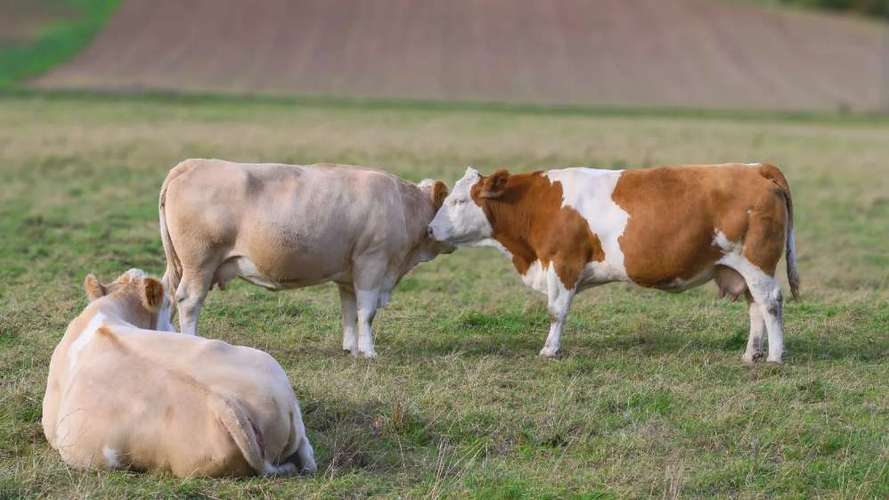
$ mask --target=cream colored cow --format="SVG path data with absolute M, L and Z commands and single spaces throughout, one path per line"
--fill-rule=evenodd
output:
M 339 286 L 343 324 L 343 349 L 370 358 L 375 356 L 371 325 L 378 308 L 385 306 L 394 287 L 403 276 L 420 263 L 454 248 L 429 238 L 425 230 L 448 191 L 441 181 L 425 181 L 417 185 L 378 170 L 342 165 L 314 165 L 250 164 L 198 159 L 184 161 L 172 169 L 163 184 L 159 199 L 160 230 L 168 266 L 164 278 L 170 290 L 174 290 L 182 333 L 196 335 L 198 316 L 207 292 L 215 285 L 221 288 L 236 276 L 271 290 L 302 287 L 332 281 Z
M 240 476 L 256 474 L 274 475 L 316 471 L 313 450 L 306 436 L 299 405 L 284 371 L 270 355 L 258 350 L 176 333 L 169 323 L 169 301 L 160 281 L 134 268 L 109 284 L 100 284 L 92 274 L 83 283 L 91 304 L 70 324 L 52 356 L 43 407 L 42 421 L 46 438 L 69 466 L 82 469 L 123 469 L 160 472 L 168 471 L 178 476 Z

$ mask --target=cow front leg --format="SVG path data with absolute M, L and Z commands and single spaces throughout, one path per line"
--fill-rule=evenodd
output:
M 556 358 L 560 353 L 560 338 L 565 320 L 570 309 L 571 303 L 576 292 L 575 287 L 568 288 L 562 282 L 552 266 L 547 273 L 547 296 L 548 302 L 547 306 L 551 321 L 549 332 L 544 346 L 539 355 L 546 358 Z
M 341 302 L 342 321 L 343 331 L 342 347 L 344 351 L 351 352 L 353 356 L 357 356 L 357 300 L 354 291 L 351 286 L 345 285 L 339 285 L 339 290 Z
M 364 290 L 358 289 L 356 293 L 357 303 L 358 349 L 357 347 L 358 355 L 366 358 L 371 359 L 376 357 L 373 338 L 372 325 L 379 303 L 379 290 Z

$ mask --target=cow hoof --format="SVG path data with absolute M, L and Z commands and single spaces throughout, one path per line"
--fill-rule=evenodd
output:
M 552 349 L 545 346 L 540 352 L 538 356 L 549 359 L 556 359 L 560 356 L 561 352 L 559 349 Z
M 359 351 L 358 356 L 359 357 L 370 360 L 370 359 L 374 359 L 378 356 L 377 355 L 374 351 Z
M 268 463 L 266 463 L 264 475 L 269 476 L 289 476 L 295 474 L 297 471 L 296 465 L 290 462 L 279 465 L 275 465 Z
M 783 365 L 783 358 L 780 358 L 776 359 L 767 359 L 767 363 L 770 365 L 778 366 L 779 365 Z
M 746 354 L 746 353 L 742 356 L 742 360 L 744 364 L 748 365 L 752 365 L 763 360 L 764 356 L 763 352 L 758 352 L 751 355 Z

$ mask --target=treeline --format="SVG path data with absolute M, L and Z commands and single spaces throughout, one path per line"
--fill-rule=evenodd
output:
M 787 4 L 808 6 L 867 15 L 879 16 L 885 19 L 889 19 L 889 0 L 777 0 L 781 3 Z

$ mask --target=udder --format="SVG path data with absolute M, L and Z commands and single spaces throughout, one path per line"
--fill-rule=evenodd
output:
M 226 284 L 235 278 L 239 276 L 252 283 L 268 289 L 275 290 L 285 288 L 282 284 L 270 279 L 259 272 L 255 264 L 248 257 L 234 257 L 225 261 L 215 272 L 213 283 L 221 289 L 224 289 Z
M 747 286 L 746 282 L 740 274 L 733 269 L 723 266 L 716 266 L 713 279 L 716 283 L 719 290 L 719 298 L 730 297 L 733 301 L 742 295 L 747 291 Z

